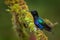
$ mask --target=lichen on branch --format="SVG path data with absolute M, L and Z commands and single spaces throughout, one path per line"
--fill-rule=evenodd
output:
M 34 20 L 33 17 L 29 11 L 29 9 L 26 3 L 24 0 L 6 0 L 5 3 L 10 8 L 5 11 L 9 11 L 11 14 L 12 15 L 12 25 L 13 25 L 13 28 L 19 38 L 19 40 L 33 40 L 34 39 L 34 40 L 48 40 L 48 38 L 46 37 L 46 35 L 43 33 L 42 30 L 39 29 L 38 28 L 36 28 L 35 24 L 34 24 Z M 34 35 L 32 36 L 32 35 Z M 32 38 L 33 37 L 33 39 Z M 35 38 L 34 38 L 35 37 Z

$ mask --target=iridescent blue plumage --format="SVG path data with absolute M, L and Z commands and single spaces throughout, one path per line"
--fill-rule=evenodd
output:
M 35 11 L 31 11 L 31 13 L 34 19 L 34 24 L 38 27 L 36 28 L 43 29 L 44 29 L 48 31 L 51 31 L 51 28 L 46 24 L 42 18 L 40 18 L 37 12 L 38 11 L 33 10 Z
M 37 18 L 36 18 L 34 22 L 37 27 L 41 29 L 45 28 L 43 27 L 45 26 L 41 25 L 43 22 L 41 19 Z
M 43 29 L 45 27 L 42 25 L 44 21 L 39 17 L 36 11 L 32 11 L 31 14 L 32 14 L 34 18 L 34 22 L 37 27 L 41 29 Z

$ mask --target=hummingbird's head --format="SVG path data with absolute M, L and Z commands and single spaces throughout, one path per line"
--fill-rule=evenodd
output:
M 58 22 L 53 23 L 49 20 L 48 19 L 44 19 L 45 23 L 45 27 L 46 25 L 45 29 L 49 31 L 51 31 L 51 30 L 54 26 L 58 24 Z

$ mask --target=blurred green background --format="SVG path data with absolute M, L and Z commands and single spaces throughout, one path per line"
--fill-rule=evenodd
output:
M 60 40 L 60 0 L 26 0 L 26 1 L 28 5 L 30 10 L 37 10 L 39 14 L 39 16 L 41 16 L 43 18 L 47 18 L 53 22 L 56 22 L 56 20 L 59 24 L 54 27 L 52 31 L 53 32 L 48 32 L 44 30 L 45 34 L 48 36 L 49 40 Z M 13 31 L 11 21 L 11 14 L 10 14 L 4 10 L 8 8 L 7 7 L 4 3 L 4 0 L 0 0 L 0 40 L 18 40 Z

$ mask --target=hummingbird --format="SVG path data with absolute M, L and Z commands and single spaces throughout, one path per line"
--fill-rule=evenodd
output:
M 51 31 L 53 26 L 59 23 L 55 22 L 57 23 L 54 23 L 54 24 L 47 19 L 44 19 L 39 16 L 37 11 L 35 10 L 31 11 L 30 11 L 34 19 L 34 23 L 37 27 L 38 28 L 42 30 L 44 29 L 48 31 Z

